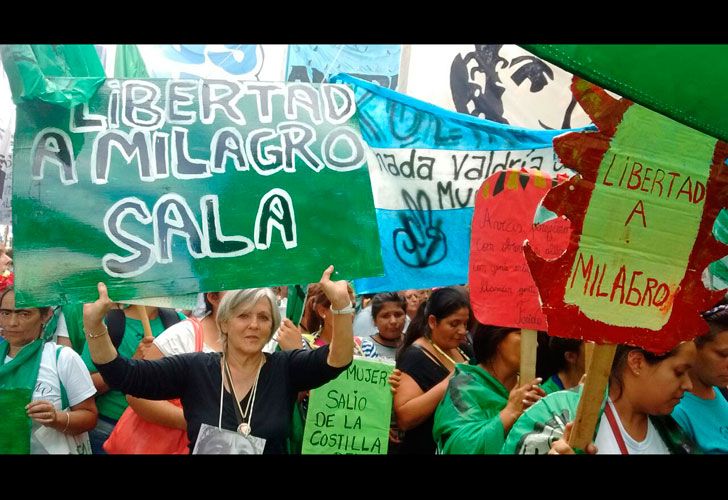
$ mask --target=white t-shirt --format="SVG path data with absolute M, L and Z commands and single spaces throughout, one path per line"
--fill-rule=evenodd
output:
M 58 318 L 57 324 L 53 340 L 55 342 L 58 337 L 64 337 L 68 338 L 69 336 L 67 325 L 63 312 L 60 312 Z
M 157 346 L 164 356 L 169 356 L 195 352 L 195 337 L 194 326 L 190 320 L 183 320 L 171 326 L 154 339 L 153 343 Z M 215 350 L 209 347 L 203 340 L 203 347 L 202 352 L 215 352 Z
M 89 372 L 79 355 L 70 348 L 63 348 L 56 363 L 56 354 L 57 344 L 48 341 L 44 347 L 41 360 L 37 382 L 32 396 L 33 400 L 45 400 L 51 402 L 59 412 L 65 409 L 61 408 L 61 392 L 59 376 L 66 391 L 70 407 L 74 406 L 93 396 L 96 392 Z M 76 436 L 66 435 L 52 428 L 33 422 L 31 440 L 31 454 L 91 454 L 90 446 L 87 433 L 83 433 Z M 6 356 L 5 363 L 9 362 L 12 358 Z
M 625 443 L 627 450 L 630 455 L 645 454 L 670 454 L 669 449 L 648 417 L 648 427 L 646 436 L 644 440 L 640 442 L 633 439 L 625 430 L 615 408 L 610 400 L 606 403 L 610 405 L 619 429 Z M 603 414 L 599 426 L 595 442 L 598 449 L 598 454 L 621 454 L 618 444 L 613 431 L 605 414 Z

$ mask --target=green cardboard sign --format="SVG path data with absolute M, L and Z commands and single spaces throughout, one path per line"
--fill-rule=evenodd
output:
M 390 387 L 387 380 L 395 366 L 389 364 L 355 358 L 349 368 L 335 379 L 317 389 L 311 391 L 302 448 L 302 454 L 386 454 L 388 449 L 388 436 L 390 425 L 392 402 Z
M 714 139 L 654 113 L 640 106 L 632 106 L 627 111 L 610 144 L 610 150 L 603 156 L 584 221 L 579 250 L 568 279 L 564 303 L 577 305 L 586 316 L 612 325 L 636 327 L 657 331 L 668 321 L 672 307 L 672 299 L 684 277 L 703 214 L 709 170 L 716 143 Z
M 87 103 L 66 108 L 37 100 L 18 104 L 13 195 L 18 307 L 93 301 L 97 298 L 96 282 L 106 282 L 113 300 L 119 300 L 316 281 L 328 264 L 335 264 L 338 279 L 382 275 L 380 248 L 364 145 L 360 135 L 353 94 L 346 86 L 321 84 L 244 82 L 221 80 L 108 79 Z

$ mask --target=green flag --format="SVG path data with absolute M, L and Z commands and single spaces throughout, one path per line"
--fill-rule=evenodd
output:
M 114 78 L 149 78 L 145 64 L 136 45 L 122 44 L 117 46 L 115 59 L 114 74 Z
M 640 45 L 618 44 L 603 45 L 583 44 L 569 45 L 535 44 L 522 46 L 536 55 L 592 82 L 646 107 L 712 136 L 728 141 L 728 101 L 722 98 L 728 78 L 728 45 L 708 45 L 648 44 Z
M 30 100 L 38 100 L 62 106 L 67 108 L 88 102 L 105 79 L 104 69 L 93 45 L 85 44 L 72 44 L 68 45 L 10 45 L 0 46 L 0 54 L 10 85 L 14 101 L 18 103 Z

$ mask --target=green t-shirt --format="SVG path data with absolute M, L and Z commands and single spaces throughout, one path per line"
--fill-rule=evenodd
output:
M 96 397 L 96 403 L 99 414 L 109 419 L 118 420 L 128 405 L 124 394 L 117 390 L 111 390 L 106 393 Z M 134 354 L 140 341 L 143 337 L 143 328 L 141 320 L 126 317 L 125 322 L 125 332 L 118 349 L 119 355 L 129 358 Z M 165 329 L 161 319 L 158 317 L 150 320 L 150 324 L 153 336 L 156 337 L 162 333 Z M 90 353 L 87 345 L 85 345 L 82 354 L 82 358 L 90 372 L 94 373 L 98 371 L 91 359 Z M 184 319 L 184 316 L 178 313 L 180 319 Z
M 557 374 L 550 376 L 547 381 L 541 384 L 541 387 L 547 395 L 559 391 L 564 390 L 564 388 Z M 558 382 L 554 379 L 557 378 Z

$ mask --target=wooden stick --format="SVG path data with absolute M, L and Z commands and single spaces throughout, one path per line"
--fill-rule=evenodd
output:
M 588 372 L 593 356 L 594 348 L 596 344 L 590 341 L 584 341 L 585 365 L 585 373 Z
M 521 347 L 520 370 L 520 385 L 528 383 L 535 378 L 537 350 L 537 330 L 523 329 L 521 331 Z
M 153 335 L 149 319 L 147 312 L 146 307 L 141 305 L 133 305 L 138 313 L 143 326 L 144 332 L 144 337 L 152 339 Z
M 611 369 L 617 345 L 613 344 L 595 345 L 591 363 L 587 372 L 586 380 L 578 406 L 569 444 L 572 448 L 584 450 L 588 444 L 592 442 Z

